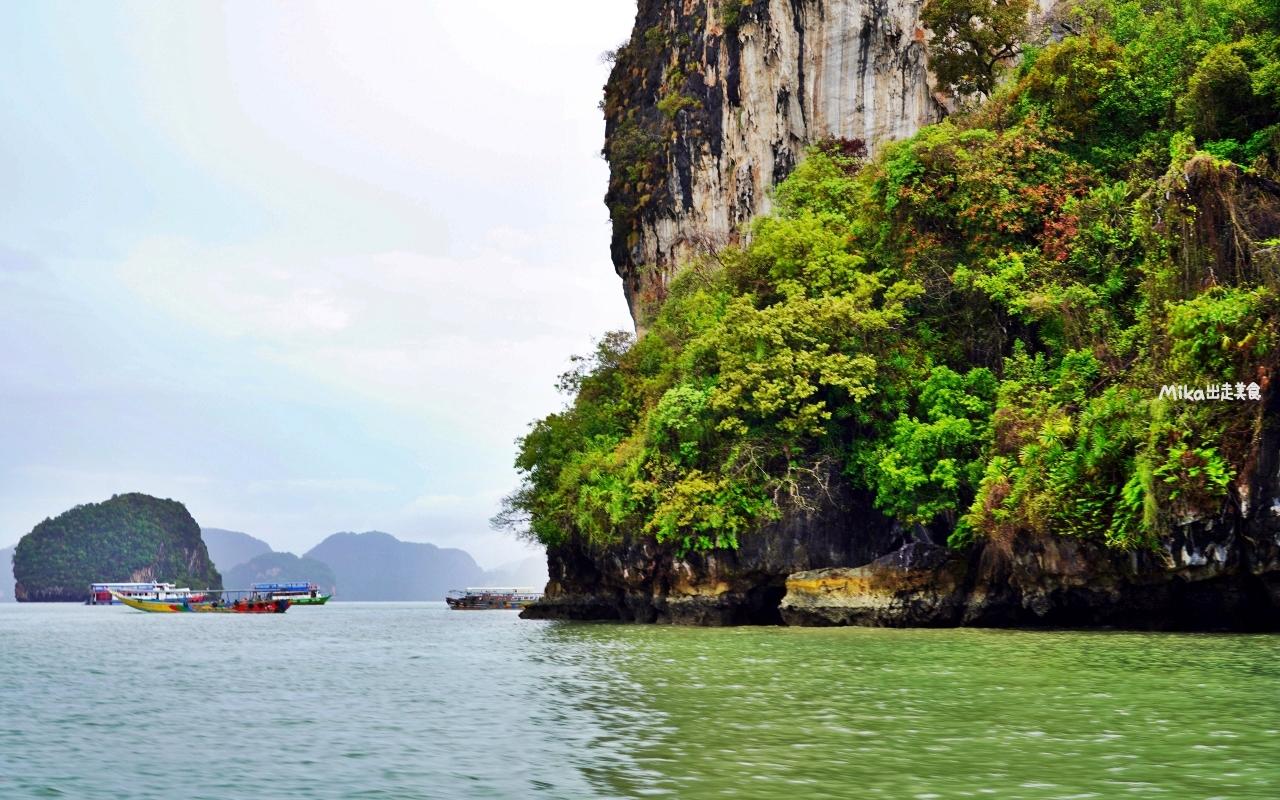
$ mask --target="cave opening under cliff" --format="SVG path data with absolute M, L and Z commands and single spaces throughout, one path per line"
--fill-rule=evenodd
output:
M 764 626 L 782 626 L 786 624 L 781 613 L 781 604 L 786 592 L 785 584 L 781 585 L 768 584 L 757 588 L 751 593 L 755 595 L 745 609 L 745 618 L 741 624 Z

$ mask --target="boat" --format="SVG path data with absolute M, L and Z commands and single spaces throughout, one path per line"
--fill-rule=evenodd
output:
M 287 599 L 273 599 L 257 596 L 244 597 L 236 599 L 221 599 L 196 601 L 142 600 L 113 593 L 116 599 L 127 606 L 147 612 L 158 613 L 284 613 L 292 603 Z
M 446 602 L 451 610 L 517 610 L 541 599 L 544 593 L 532 587 L 511 588 L 503 587 L 470 587 L 465 590 L 453 590 L 446 598 Z
M 121 602 L 113 597 L 113 592 L 119 596 L 142 600 L 190 602 L 199 602 L 205 599 L 203 593 L 194 592 L 188 588 L 178 588 L 175 584 L 169 583 L 145 582 L 147 583 L 96 583 L 91 585 L 89 598 L 85 601 L 85 605 L 108 605 Z
M 255 594 L 274 599 L 288 599 L 292 606 L 308 606 L 323 605 L 334 595 L 330 594 L 321 594 L 319 586 L 303 582 L 296 583 L 253 583 L 252 587 Z

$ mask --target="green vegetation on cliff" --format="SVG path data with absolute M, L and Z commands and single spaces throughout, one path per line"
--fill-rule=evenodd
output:
M 222 589 L 222 580 L 209 558 L 199 527 L 182 503 L 136 493 L 114 496 L 103 503 L 81 505 L 39 524 L 18 543 L 13 560 L 17 599 L 32 601 L 83 601 L 92 582 L 164 581 L 199 589 Z
M 571 538 L 600 544 L 649 535 L 680 550 L 732 547 L 761 522 L 822 501 L 837 481 L 864 490 L 878 508 L 905 523 L 940 526 L 958 546 L 981 536 L 1001 544 L 1025 534 L 1086 536 L 1119 548 L 1155 547 L 1174 524 L 1229 509 L 1270 396 L 1280 285 L 1280 12 L 1257 0 L 1086 0 L 1057 9 L 1064 40 L 1017 44 L 1024 56 L 984 103 L 865 159 L 853 141 L 820 144 L 777 191 L 777 212 L 755 223 L 749 243 L 687 264 L 644 338 L 611 333 L 561 381 L 572 405 L 534 424 L 517 457 L 524 481 L 498 519 L 551 546 Z M 986 92 L 991 84 L 972 70 L 1000 68 L 977 58 L 945 66 L 953 84 Z M 1200 401 L 1159 396 L 1171 383 L 1201 391 Z

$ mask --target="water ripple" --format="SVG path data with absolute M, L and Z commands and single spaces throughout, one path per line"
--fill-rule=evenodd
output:
M 1142 795 L 1195 799 L 1280 797 L 1280 637 L 980 631 L 809 630 L 765 628 L 721 630 L 522 622 L 509 613 L 457 614 L 437 604 L 341 604 L 266 617 L 145 615 L 125 608 L 0 605 L 0 797 L 249 798 L 789 798 L 1082 798 Z

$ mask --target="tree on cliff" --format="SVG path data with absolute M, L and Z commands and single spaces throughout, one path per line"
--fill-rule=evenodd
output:
M 928 44 L 929 65 L 940 85 L 961 96 L 979 93 L 984 97 L 990 97 L 996 85 L 1001 65 L 1019 55 L 1028 27 L 1028 15 L 1032 6 L 1031 0 L 929 0 L 921 11 L 920 20 L 933 34 Z
M 15 596 L 22 601 L 83 601 L 92 582 L 164 581 L 201 589 L 222 589 L 222 579 L 210 560 L 198 526 L 182 503 L 135 493 L 115 496 L 103 503 L 80 505 L 52 519 L 46 519 L 20 540 L 14 555 Z

